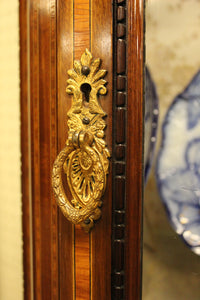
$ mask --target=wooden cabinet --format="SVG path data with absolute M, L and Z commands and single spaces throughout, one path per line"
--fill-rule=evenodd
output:
M 24 299 L 51 300 L 65 300 L 140 299 L 141 281 L 141 258 L 142 194 L 143 110 L 144 24 L 144 0 L 81 0 L 21 0 L 20 5 L 21 108 L 22 187 L 23 201 L 24 265 Z M 79 225 L 73 225 L 65 218 L 56 204 L 51 185 L 51 174 L 54 160 L 65 144 L 68 134 L 67 113 L 71 106 L 72 97 L 66 94 L 66 89 L 68 76 L 67 71 L 73 67 L 73 61 L 79 59 L 87 47 L 93 56 L 102 60 L 102 68 L 107 70 L 106 78 L 108 93 L 98 98 L 102 108 L 107 113 L 106 122 L 105 139 L 111 154 L 110 165 L 106 188 L 103 198 L 102 215 L 89 234 L 84 232 Z

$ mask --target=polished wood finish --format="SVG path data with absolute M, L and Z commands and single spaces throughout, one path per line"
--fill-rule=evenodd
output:
M 90 300 L 91 285 L 90 274 L 91 273 L 90 266 L 90 234 L 85 233 L 80 226 L 75 226 L 75 299 L 80 300 Z M 74 59 L 80 60 L 81 56 L 84 52 L 86 48 L 90 49 L 90 0 L 74 0 L 74 51 Z
M 64 147 L 68 134 L 67 117 L 67 113 L 71 106 L 71 99 L 66 93 L 66 81 L 68 77 L 67 71 L 73 67 L 73 1 L 68 1 L 58 0 L 57 3 L 57 104 L 58 110 L 57 114 L 58 118 L 58 129 L 57 133 L 58 143 L 58 151 L 54 159 L 55 159 L 57 155 Z M 75 287 L 74 280 L 75 276 L 74 267 L 75 252 L 74 241 L 74 227 L 63 215 L 60 210 L 58 210 L 59 220 L 58 224 L 59 240 L 58 248 L 59 254 L 58 274 L 59 276 L 59 300 L 69 299 L 70 300 L 75 299 Z M 50 190 L 51 186 L 49 186 Z
M 91 286 L 90 277 L 90 236 L 89 234 L 84 232 L 82 228 L 78 226 L 76 226 L 75 233 L 75 288 L 76 286 L 75 291 L 76 298 L 74 299 L 81 300 L 89 300 L 90 298 L 90 290 Z
M 92 281 L 91 286 L 91 299 L 99 300 L 106 299 L 111 299 L 111 236 L 112 214 L 112 164 L 110 164 L 109 174 L 107 178 L 107 182 L 105 194 L 103 197 L 102 218 L 97 223 L 91 234 L 91 251 L 92 255 L 91 260 L 92 269 L 91 278 Z M 112 87 L 113 77 L 112 62 L 113 58 L 112 51 L 112 1 L 107 1 L 91 0 L 91 50 L 94 56 L 102 59 L 102 68 L 108 71 L 105 78 L 108 83 L 107 86 L 108 92 L 106 96 L 99 96 L 99 100 L 103 109 L 108 116 L 105 118 L 107 126 L 105 132 L 105 139 L 107 143 L 109 151 L 112 153 Z
M 20 22 L 21 30 L 20 34 L 21 56 L 21 96 L 22 144 L 22 186 L 24 242 L 24 256 L 25 284 L 24 291 L 25 299 L 56 299 L 58 286 L 57 279 L 57 208 L 50 189 L 49 190 L 50 183 L 49 172 L 51 172 L 51 164 L 57 151 L 56 122 L 56 37 L 55 33 L 56 23 L 56 10 L 55 1 L 33 1 L 32 2 L 20 1 Z M 48 290 L 44 286 L 49 286 Z M 51 85 L 51 89 L 47 88 Z
M 126 188 L 127 192 L 126 211 L 126 284 L 126 299 L 141 299 L 141 275 L 142 245 L 142 205 L 143 183 L 143 170 L 142 166 L 143 154 L 143 99 L 144 63 L 144 0 L 134 0 L 128 2 L 128 83 L 127 124 L 127 167 Z
M 23 203 L 24 267 L 25 281 L 24 299 L 51 300 L 99 299 L 128 300 L 139 300 L 141 296 L 141 241 L 142 219 L 142 156 L 143 118 L 143 66 L 144 62 L 143 41 L 143 0 L 116 0 L 112 1 L 82 0 L 22 0 L 20 1 L 21 113 L 22 183 Z M 67 70 L 73 67 L 73 59 L 78 59 L 87 46 L 93 55 L 102 59 L 102 68 L 108 70 L 106 78 L 108 91 L 107 95 L 98 97 L 102 107 L 107 114 L 106 142 L 112 155 L 106 190 L 103 198 L 102 217 L 88 235 L 67 221 L 58 208 L 51 189 L 51 173 L 53 162 L 60 151 L 64 146 L 68 135 L 67 120 L 67 112 L 71 105 L 71 96 L 66 94 Z
M 28 97 L 28 71 L 27 67 L 28 55 L 28 43 L 27 38 L 28 34 L 27 21 L 27 10 L 28 10 L 26 1 L 21 1 L 19 10 L 20 12 L 20 73 L 20 97 L 21 101 L 20 105 L 21 119 L 21 160 L 22 184 L 21 188 L 22 192 L 22 203 L 23 217 L 22 221 L 23 227 L 23 260 L 24 282 L 24 299 L 31 300 L 31 296 L 33 292 L 32 279 L 33 272 L 32 271 L 32 261 L 31 257 L 32 247 L 32 237 L 30 224 L 31 216 L 30 206 L 31 206 L 30 184 L 31 180 L 30 175 L 30 151 L 29 128 L 29 123 L 28 112 L 29 108 Z
M 57 214 L 57 209 L 55 205 L 55 201 L 49 188 L 51 184 L 51 180 L 49 176 L 51 172 L 51 164 L 57 151 L 56 128 L 57 121 L 56 116 L 56 45 L 55 26 L 56 6 L 55 1 L 32 1 L 30 4 L 30 16 L 29 25 L 30 38 L 29 43 L 30 75 L 30 112 L 29 110 L 31 141 L 31 153 L 32 205 L 33 246 L 34 291 L 34 297 L 37 299 L 54 299 L 57 293 L 57 283 L 55 283 L 57 276 L 57 248 L 56 244 L 57 238 L 56 224 Z M 52 287 L 47 290 L 46 286 Z
M 80 60 L 81 55 L 82 55 L 86 48 L 90 49 L 90 0 L 74 0 L 74 59 Z

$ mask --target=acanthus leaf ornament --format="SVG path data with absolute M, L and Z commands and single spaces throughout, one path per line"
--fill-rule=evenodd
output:
M 74 61 L 74 68 L 68 71 L 69 78 L 67 81 L 68 85 L 65 92 L 73 95 L 72 104 L 70 109 L 67 114 L 69 118 L 68 123 L 69 130 L 65 148 L 59 153 L 53 165 L 52 180 L 52 185 L 58 204 L 66 218 L 74 224 L 80 224 L 88 233 L 94 224 L 94 220 L 100 219 L 101 213 L 102 197 L 105 190 L 108 171 L 110 154 L 104 139 L 104 131 L 106 124 L 104 118 L 106 114 L 102 109 L 98 101 L 98 94 L 104 95 L 107 91 L 105 86 L 106 82 L 103 78 L 106 74 L 106 70 L 99 70 L 101 62 L 99 58 L 93 59 L 92 54 L 86 49 L 82 56 L 80 61 Z M 63 174 L 65 174 L 72 199 L 70 201 L 67 197 L 63 182 Z

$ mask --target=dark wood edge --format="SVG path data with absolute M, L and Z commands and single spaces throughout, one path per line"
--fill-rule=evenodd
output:
M 128 38 L 127 43 L 128 47 L 127 51 L 128 59 L 128 92 L 127 115 L 127 162 L 126 160 L 127 167 L 126 171 L 127 176 L 126 185 L 126 240 L 126 299 L 128 300 L 132 299 L 137 300 L 141 299 L 141 292 L 142 282 L 141 278 L 142 270 L 142 217 L 143 183 L 143 104 L 144 94 L 143 90 L 144 72 L 144 0 L 133 0 L 128 2 L 128 20 Z
M 31 283 L 32 279 L 31 270 L 31 243 L 30 220 L 30 195 L 29 191 L 30 181 L 30 174 L 29 170 L 30 166 L 29 155 L 29 134 L 28 130 L 29 126 L 28 113 L 29 108 L 28 101 L 28 67 L 27 60 L 28 62 L 27 41 L 28 34 L 27 29 L 27 1 L 19 1 L 19 13 L 20 35 L 20 97 L 21 131 L 21 180 L 22 202 L 22 212 L 23 248 L 23 264 L 24 295 L 24 299 L 28 300 L 31 299 L 32 290 L 31 289 Z

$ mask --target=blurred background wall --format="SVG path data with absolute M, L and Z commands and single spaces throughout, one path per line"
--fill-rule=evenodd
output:
M 158 193 L 155 177 L 156 162 L 158 151 L 161 145 L 161 129 L 164 118 L 169 107 L 176 96 L 183 91 L 200 68 L 200 0 L 148 0 L 146 3 L 146 62 L 156 85 L 159 101 L 159 124 L 157 133 L 157 147 L 154 159 L 154 164 L 145 189 L 144 198 L 144 239 L 143 272 L 143 300 L 200 300 L 200 257 L 193 253 L 191 251 L 174 231 L 170 225 L 167 215 Z
M 22 255 L 22 244 L 21 203 L 20 180 L 20 110 L 19 101 L 20 97 L 19 80 L 19 39 L 18 0 L 0 0 L 0 146 L 0 236 L 0 299 L 5 300 L 23 299 L 23 278 Z

